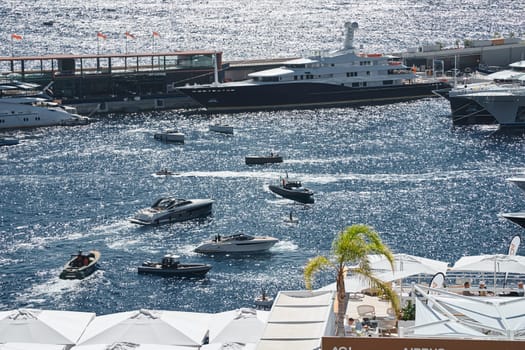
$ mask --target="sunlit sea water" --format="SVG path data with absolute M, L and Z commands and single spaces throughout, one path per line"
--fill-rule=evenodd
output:
M 500 212 L 521 210 L 525 203 L 524 193 L 505 179 L 523 172 L 524 137 L 501 135 L 491 127 L 452 128 L 448 102 L 436 98 L 392 105 L 356 108 L 208 115 L 194 111 L 174 111 L 105 116 L 86 126 L 45 128 L 8 133 L 21 139 L 18 146 L 0 148 L 0 309 L 27 307 L 91 311 L 101 314 L 141 308 L 215 312 L 250 305 L 263 288 L 273 295 L 280 290 L 303 289 L 302 268 L 309 257 L 328 253 L 334 235 L 345 226 L 360 222 L 373 226 L 393 250 L 453 262 L 464 254 L 505 252 L 509 239 L 523 229 L 497 217 Z M 452 42 L 462 38 L 485 37 L 493 32 L 518 34 L 524 23 L 523 9 L 516 1 L 440 1 L 402 2 L 371 1 L 363 2 L 321 1 L 311 5 L 289 1 L 257 1 L 243 7 L 232 1 L 206 1 L 94 2 L 4 1 L 0 3 L 2 54 L 10 55 L 9 34 L 15 32 L 25 37 L 13 45 L 16 54 L 93 53 L 96 49 L 95 32 L 102 31 L 110 36 L 102 49 L 112 53 L 124 50 L 122 33 L 127 30 L 138 36 L 127 50 L 150 50 L 150 33 L 154 30 L 163 34 L 157 45 L 165 49 L 220 49 L 228 59 L 288 56 L 312 49 L 333 49 L 341 44 L 340 30 L 347 19 L 360 22 L 359 41 L 374 51 L 396 50 L 428 41 Z M 140 228 L 128 222 L 129 216 L 164 193 L 189 198 L 212 198 L 216 201 L 211 218 L 152 228 Z M 192 251 L 198 244 L 214 234 L 239 233 L 272 235 L 282 240 L 268 254 L 247 256 L 201 256 Z M 183 261 L 213 264 L 212 269 L 204 279 L 175 279 L 138 275 L 135 268 L 145 260 L 156 260 L 169 251 L 180 254 Z M 101 250 L 101 269 L 84 281 L 62 281 L 57 278 L 66 259 L 79 248 Z M 266 187 L 287 172 L 315 191 L 316 204 L 306 207 L 277 197 Z M 249 167 L 244 164 L 244 155 L 265 153 L 278 150 L 286 161 L 278 165 Z M 152 139 L 156 130 L 177 126 L 187 135 L 185 145 L 165 145 Z M 210 133 L 207 125 L 217 119 L 235 126 L 235 136 Z M 164 167 L 179 173 L 174 177 L 158 177 L 153 174 Z M 317 287 L 333 281 L 333 276 L 323 275 L 316 282 Z M 291 225 L 284 221 L 291 210 L 300 223 Z M 41 26 L 47 19 L 56 21 L 52 27 Z

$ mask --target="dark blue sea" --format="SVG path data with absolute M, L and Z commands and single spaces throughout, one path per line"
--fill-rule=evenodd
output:
M 413 102 L 371 107 L 209 115 L 197 110 L 99 116 L 89 126 L 45 128 L 8 132 L 20 139 L 20 145 L 0 148 L 0 310 L 26 307 L 88 311 L 104 314 L 141 308 L 212 312 L 250 306 L 263 289 L 273 296 L 280 290 L 303 289 L 302 268 L 310 257 L 328 253 L 335 234 L 346 226 L 358 223 L 370 224 L 394 251 L 453 262 L 463 255 L 506 252 L 509 240 L 523 229 L 497 216 L 500 212 L 522 210 L 525 206 L 525 194 L 505 179 L 525 172 L 523 157 L 525 136 L 498 133 L 494 127 L 452 127 L 448 102 L 433 98 Z M 423 1 L 416 3 L 378 1 L 322 1 L 310 6 L 290 1 L 257 1 L 241 8 L 235 1 L 152 1 L 140 3 L 125 1 L 80 3 L 68 0 L 55 3 L 48 1 L 0 3 L 1 38 L 16 32 L 25 38 L 11 47 L 18 54 L 93 53 L 96 49 L 96 31 L 107 32 L 110 36 L 103 49 L 109 52 L 123 51 L 122 33 L 133 30 L 138 39 L 127 50 L 149 51 L 148 35 L 153 30 L 161 32 L 159 46 L 168 49 L 221 49 L 226 60 L 288 56 L 304 50 L 335 48 L 342 43 L 341 31 L 345 20 L 359 21 L 361 30 L 355 36 L 373 51 L 399 50 L 422 43 L 440 41 L 452 44 L 460 37 L 482 38 L 495 32 L 518 34 L 524 23 L 522 6 L 514 1 Z M 213 216 L 205 219 L 151 228 L 138 227 L 127 221 L 137 210 L 150 205 L 157 197 L 168 194 L 188 198 L 214 198 Z M 202 256 L 192 251 L 200 242 L 216 234 L 226 235 L 240 232 L 255 235 L 272 235 L 281 241 L 267 254 L 239 256 Z M 137 274 L 137 267 L 145 260 L 158 260 L 166 253 L 178 253 L 183 261 L 213 264 L 212 270 L 202 279 L 160 278 Z M 82 281 L 64 281 L 57 278 L 65 261 L 78 250 L 98 249 L 102 254 L 99 271 Z M 315 192 L 315 204 L 306 207 L 278 197 L 266 187 L 287 173 Z M 185 145 L 162 144 L 153 139 L 154 132 L 176 126 L 186 134 Z M 281 165 L 245 166 L 244 155 L 278 152 L 285 158 Z M 209 123 L 219 121 L 236 126 L 234 136 L 208 132 Z M 153 173 L 166 167 L 178 175 L 160 178 Z M 316 288 L 333 281 L 333 276 L 325 273 L 316 282 Z M 10 55 L 10 42 L 3 39 L 1 55 Z M 284 222 L 290 212 L 300 221 L 296 225 Z M 42 22 L 54 19 L 54 26 L 42 26 Z

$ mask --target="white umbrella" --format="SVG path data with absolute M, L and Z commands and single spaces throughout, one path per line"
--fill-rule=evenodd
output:
M 16 310 L 0 312 L 0 343 L 26 343 L 57 344 L 72 345 L 76 343 L 90 321 L 95 318 L 95 313 L 30 309 L 18 309 Z
M 512 256 L 504 254 L 494 254 L 491 255 L 464 256 L 455 263 L 452 270 L 461 271 L 499 272 L 520 273 L 525 273 L 525 256 Z
M 261 338 L 269 316 L 270 311 L 263 311 L 247 308 L 246 308 L 219 313 L 212 316 L 209 328 L 209 343 L 257 343 Z
M 422 274 L 428 274 L 433 275 L 439 272 L 446 273 L 448 266 L 447 262 L 401 253 L 396 253 L 394 256 L 394 270 L 393 272 L 390 264 L 386 258 L 382 255 L 370 255 L 369 258 L 372 269 L 380 279 L 386 282 L 404 278 L 415 275 Z
M 494 254 L 492 255 L 488 255 L 466 256 L 459 259 L 453 266 L 452 270 L 459 271 L 467 271 L 490 272 L 494 272 L 494 289 L 496 286 L 496 273 L 500 272 L 511 273 L 525 273 L 525 256 L 514 256 L 502 254 Z
M 110 344 L 118 342 L 129 342 L 139 344 L 155 344 L 189 346 L 201 346 L 207 332 L 207 325 L 210 318 L 210 314 L 170 311 L 137 310 L 137 311 L 124 312 L 96 317 L 86 329 L 84 333 L 78 342 L 79 345 L 100 344 Z

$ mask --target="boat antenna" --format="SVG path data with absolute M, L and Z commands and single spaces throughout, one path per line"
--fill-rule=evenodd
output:
M 212 56 L 212 60 L 214 71 L 214 79 L 213 86 L 217 86 L 219 85 L 218 72 L 218 66 L 217 53 L 216 50 Z

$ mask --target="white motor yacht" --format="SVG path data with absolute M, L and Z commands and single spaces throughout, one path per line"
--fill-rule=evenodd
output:
M 228 236 L 223 236 L 217 235 L 211 240 L 204 242 L 194 250 L 199 253 L 249 253 L 266 251 L 275 245 L 279 241 L 277 238 L 266 236 L 253 236 L 245 234 L 236 234 Z
M 56 103 L 43 100 L 39 98 L 32 98 L 18 99 L 4 98 L 0 100 L 0 129 L 21 128 L 37 127 L 59 125 L 79 125 L 88 124 L 89 118 L 76 114 L 74 111 Z
M 13 81 L 0 83 L 0 129 L 23 128 L 37 127 L 59 125 L 69 125 L 88 124 L 89 118 L 78 115 L 75 108 L 57 103 L 52 101 L 37 89 L 38 85 Z
M 142 225 L 156 225 L 174 222 L 186 221 L 191 219 L 205 217 L 211 214 L 212 210 L 212 205 L 214 201 L 210 199 L 182 199 L 171 197 L 163 197 L 156 200 L 151 207 L 139 210 L 134 217 L 130 219 L 130 222 Z

